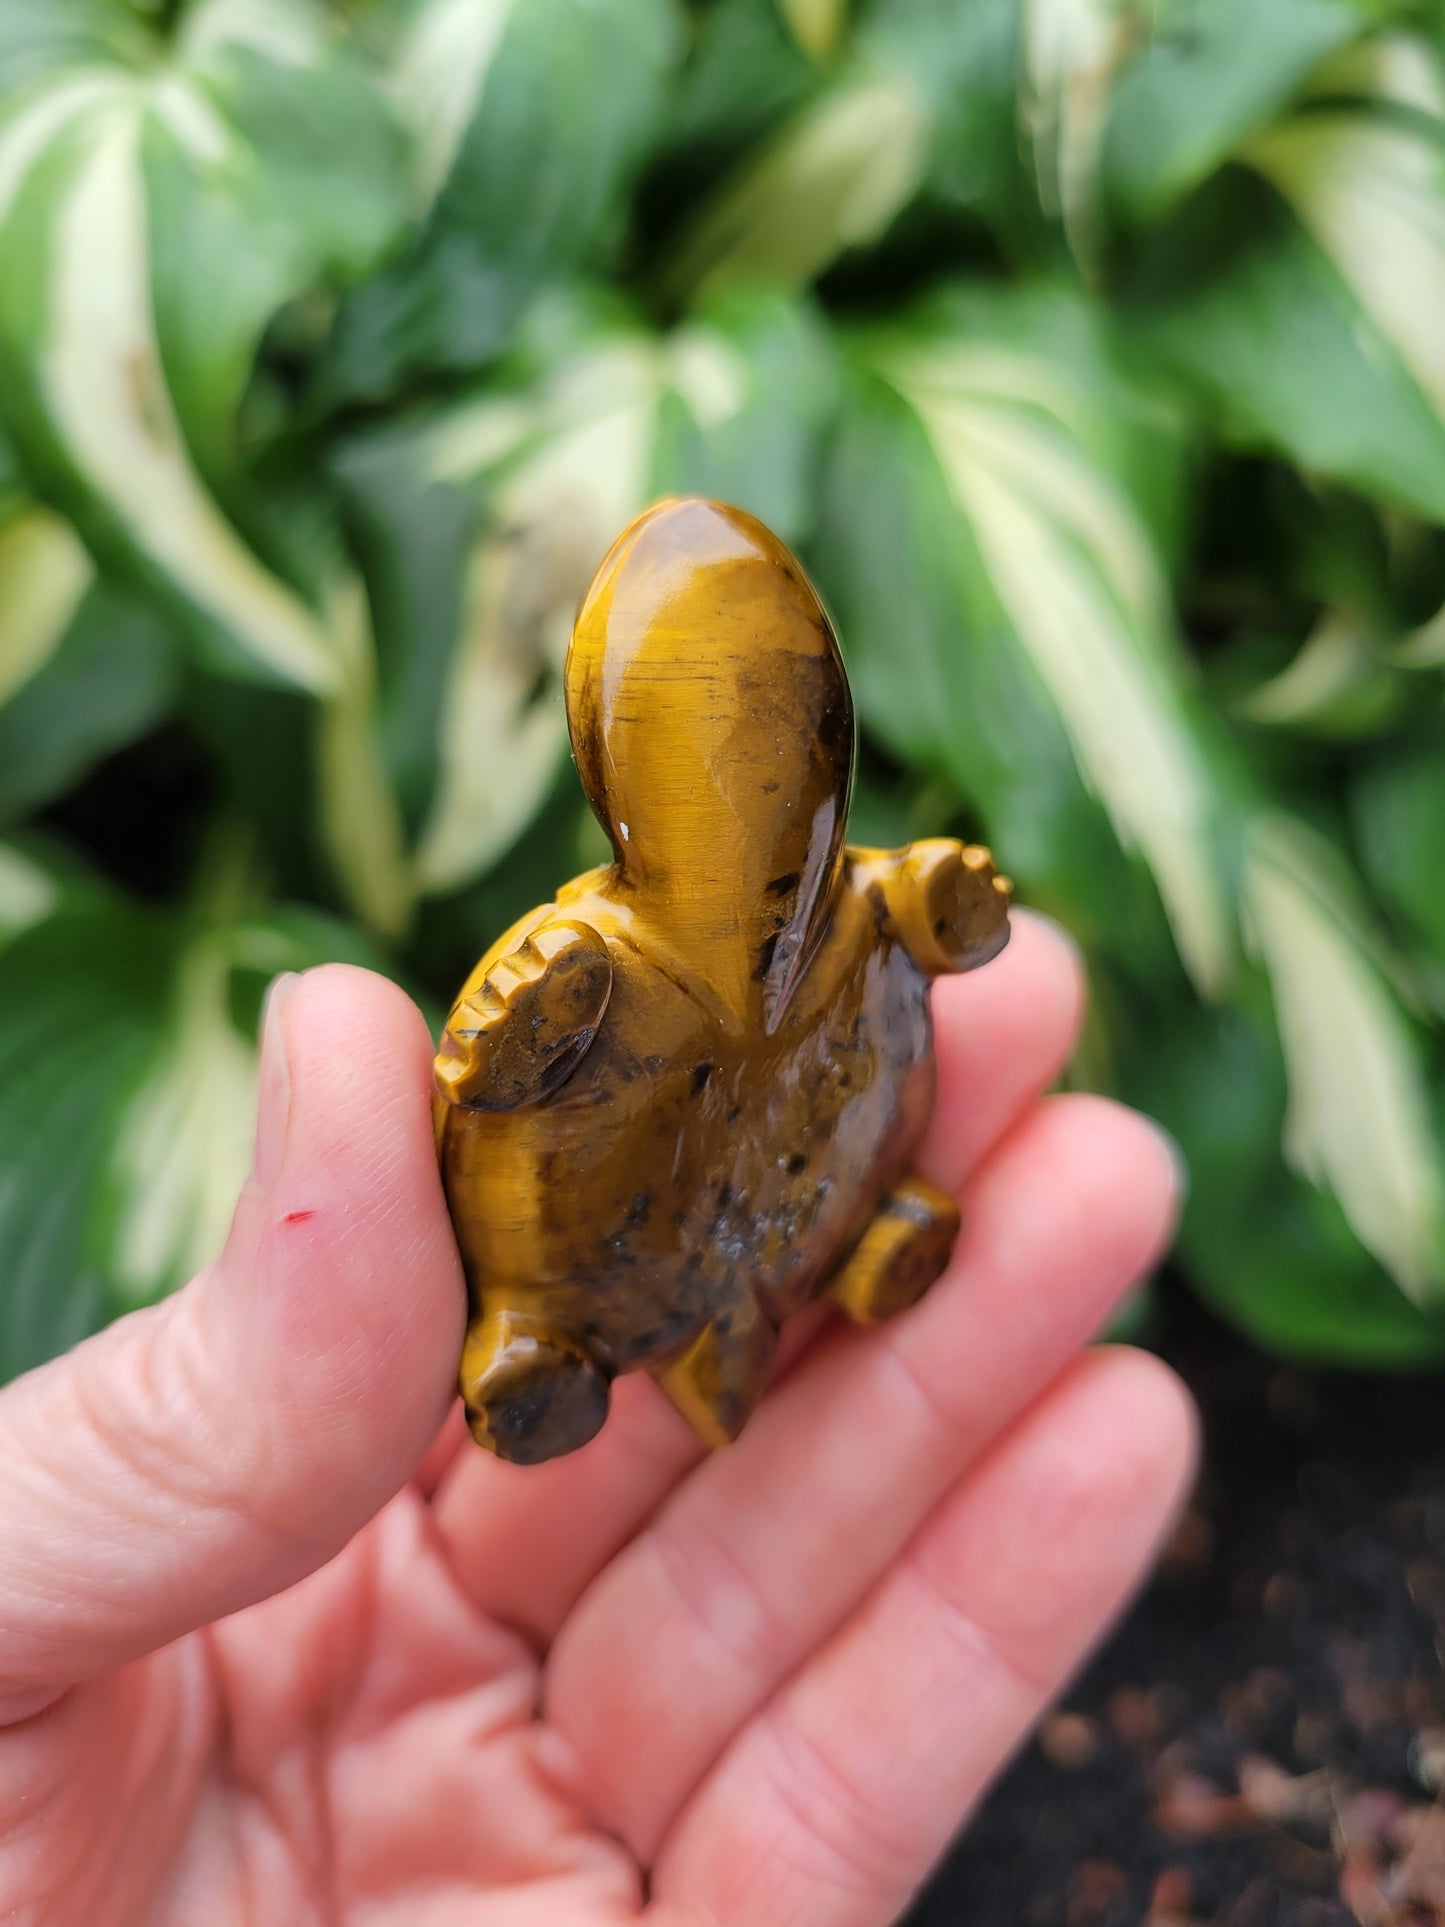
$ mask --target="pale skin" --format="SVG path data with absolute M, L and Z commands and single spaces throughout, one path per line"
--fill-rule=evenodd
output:
M 1017 913 L 1013 944 L 989 969 L 936 986 L 941 1089 L 921 1170 L 963 1200 L 964 1229 L 950 1270 L 921 1304 L 890 1324 L 861 1330 L 820 1309 L 790 1333 L 778 1379 L 737 1445 L 709 1457 L 645 1377 L 619 1383 L 605 1431 L 579 1453 L 532 1469 L 499 1463 L 466 1440 L 452 1399 L 465 1299 L 434 1163 L 428 1096 L 432 1048 L 418 1012 L 384 980 L 340 966 L 309 973 L 273 1002 L 265 1043 L 256 1164 L 220 1261 L 164 1306 L 132 1317 L 0 1395 L 0 1912 L 15 1927 L 293 1927 L 593 1927 L 642 1919 L 664 1927 L 887 1927 L 972 1805 L 1138 1584 L 1188 1487 L 1195 1450 L 1190 1404 L 1166 1367 L 1128 1349 L 1081 1350 L 1167 1242 L 1177 1202 L 1175 1159 L 1145 1121 L 1098 1098 L 1040 1095 L 1068 1053 L 1082 994 L 1073 954 L 1049 925 Z

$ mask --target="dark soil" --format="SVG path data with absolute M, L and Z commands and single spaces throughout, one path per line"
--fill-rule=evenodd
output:
M 1381 1378 L 1287 1368 L 1258 1354 L 1172 1294 L 1161 1349 L 1186 1376 L 1203 1411 L 1207 1450 L 1201 1486 L 1152 1586 L 980 1810 L 906 1920 L 910 1927 L 1433 1927 L 1445 1917 L 1445 1377 Z

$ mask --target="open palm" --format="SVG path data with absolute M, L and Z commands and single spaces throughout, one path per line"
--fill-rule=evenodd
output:
M 963 1192 L 966 1226 L 950 1271 L 923 1303 L 888 1328 L 863 1332 L 813 1312 L 796 1322 L 778 1380 L 738 1445 L 707 1459 L 646 1380 L 620 1381 L 605 1432 L 576 1456 L 530 1470 L 497 1463 L 472 1447 L 449 1408 L 464 1296 L 434 1164 L 428 1110 L 430 1044 L 414 1007 L 384 980 L 336 967 L 308 974 L 274 1001 L 264 1050 L 256 1167 L 220 1262 L 167 1304 L 133 1317 L 0 1394 L 0 1916 L 41 1927 L 222 1925 L 581 1927 L 645 1917 L 663 1927 L 881 1927 L 895 1916 L 972 1802 L 1135 1584 L 1189 1477 L 1193 1424 L 1178 1384 L 1148 1357 L 1081 1347 L 1167 1238 L 1177 1180 L 1168 1146 L 1139 1118 L 1095 1098 L 1038 1096 L 1069 1049 L 1081 994 L 1073 955 L 1047 924 L 1020 915 L 1012 948 L 985 972 L 936 987 L 941 1089 L 923 1169 Z

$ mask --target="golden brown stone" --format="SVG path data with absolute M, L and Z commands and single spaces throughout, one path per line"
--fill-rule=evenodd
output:
M 944 1267 L 958 1226 L 957 1206 L 909 1170 L 932 1103 L 934 1068 L 927 979 L 987 962 L 1006 943 L 1009 887 L 981 848 L 935 838 L 892 852 L 843 845 L 855 745 L 851 694 L 831 626 L 799 563 L 761 524 L 739 510 L 692 499 L 658 503 L 625 530 L 601 565 L 578 618 L 565 673 L 567 713 L 578 771 L 616 860 L 571 882 L 497 940 L 461 990 L 436 1063 L 437 1147 L 473 1302 L 459 1380 L 475 1438 L 505 1458 L 533 1463 L 579 1447 L 602 1425 L 614 1374 L 643 1367 L 710 1444 L 734 1438 L 762 1394 L 782 1318 L 826 1290 L 855 1319 L 885 1318 L 915 1302 Z

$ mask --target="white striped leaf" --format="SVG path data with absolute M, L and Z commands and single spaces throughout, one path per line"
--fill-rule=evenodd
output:
M 1318 106 L 1251 139 L 1239 156 L 1273 183 L 1338 270 L 1364 311 L 1397 353 L 1435 414 L 1445 420 L 1445 329 L 1438 325 L 1445 303 L 1445 114 L 1437 101 L 1439 132 L 1360 110 L 1328 110 Z
M 207 868 L 215 898 L 175 915 L 146 910 L 87 885 L 45 901 L 45 876 L 17 866 L 6 848 L 0 867 L 0 917 L 13 907 L 30 920 L 0 947 L 0 1203 L 0 1245 L 7 1288 L 0 1295 L 0 1379 L 70 1344 L 107 1315 L 162 1294 L 216 1255 L 249 1163 L 256 1077 L 256 1019 L 265 982 L 276 973 L 335 959 L 375 966 L 376 957 L 352 932 L 316 914 L 241 903 L 245 878 L 223 852 Z M 90 1022 L 98 970 L 104 977 L 104 1022 Z
M 1142 7 L 1118 9 L 1142 41 L 1118 77 L 1105 143 L 1105 171 L 1111 202 L 1136 219 L 1155 218 L 1225 163 L 1237 145 L 1288 107 L 1319 62 L 1357 39 L 1371 23 L 1367 0 L 1162 0 L 1146 0 Z M 1082 0 L 1057 0 L 1062 5 L 1079 5 Z
M 418 206 L 429 208 L 452 169 L 465 133 L 476 111 L 490 67 L 508 23 L 514 0 L 430 0 L 419 7 L 402 38 L 392 82 L 399 108 L 414 137 L 414 171 Z
M 794 40 L 811 59 L 820 62 L 826 59 L 840 43 L 846 30 L 848 18 L 848 0 L 777 0 L 779 10 Z
M 395 394 L 417 375 L 471 374 L 509 346 L 530 296 L 615 252 L 626 231 L 626 196 L 664 102 L 666 82 L 683 32 L 679 0 L 406 0 L 379 0 L 393 41 L 389 95 L 412 136 L 411 200 L 414 219 L 405 245 L 342 306 L 321 366 L 321 391 L 328 399 Z
M 374 736 L 374 668 L 358 585 L 319 525 L 277 512 L 236 463 L 236 414 L 263 330 L 277 309 L 328 273 L 354 272 L 375 254 L 401 219 L 398 155 L 378 83 L 367 79 L 315 0 L 201 0 L 183 11 L 169 59 L 146 73 L 59 70 L 0 119 L 0 347 L 16 376 L 17 418 L 47 474 L 67 477 L 77 518 L 127 545 L 139 570 L 186 614 L 211 658 L 321 696 L 320 759 L 323 833 L 350 896 L 372 927 L 396 933 L 411 907 L 397 811 Z
M 1233 708 L 1243 720 L 1272 727 L 1305 730 L 1329 737 L 1367 737 L 1377 733 L 1397 717 L 1402 697 L 1402 678 L 1395 674 L 1401 652 L 1385 650 L 1377 627 L 1349 609 L 1326 609 L 1288 664 L 1239 697 Z
M 1251 822 L 1247 844 L 1243 897 L 1247 928 L 1269 977 L 1289 1083 L 1284 1150 L 1293 1167 L 1335 1195 L 1355 1234 L 1412 1300 L 1421 1305 L 1445 1299 L 1445 1163 L 1431 1124 L 1429 1096 L 1420 1056 L 1376 939 L 1334 853 L 1300 823 L 1272 814 Z
M 154 577 L 267 672 L 314 692 L 336 686 L 338 648 L 314 608 L 258 558 L 218 506 L 196 466 L 173 402 L 158 335 L 146 150 L 170 146 L 192 170 L 192 192 L 204 203 L 210 180 L 243 180 L 267 163 L 246 150 L 217 107 L 214 78 L 204 66 L 235 64 L 249 83 L 254 62 L 266 57 L 294 67 L 321 51 L 315 32 L 304 32 L 307 9 L 280 9 L 264 0 L 212 0 L 188 11 L 181 52 L 200 63 L 194 76 L 175 63 L 148 79 L 121 72 L 59 72 L 0 119 L 0 276 L 5 284 L 0 339 L 78 490 L 78 510 L 104 515 Z M 223 337 L 238 324 L 221 288 L 215 330 Z M 274 237 L 260 228 L 250 237 L 259 258 L 274 248 Z M 242 317 L 253 338 L 265 315 Z
M 68 522 L 47 509 L 35 507 L 0 529 L 0 706 L 47 664 L 58 648 L 95 573 L 89 556 Z
M 116 1201 L 111 1250 L 115 1293 L 123 1307 L 146 1302 L 213 1260 L 218 1254 L 249 1166 L 257 1086 L 256 1044 L 236 1031 L 230 1008 L 230 963 L 222 939 L 197 940 L 179 955 L 167 1022 L 156 1057 L 118 1119 L 108 1180 Z
M 329 626 L 341 649 L 341 672 L 336 690 L 319 706 L 316 727 L 320 828 L 348 901 L 371 931 L 392 941 L 406 934 L 415 902 L 415 888 L 392 781 L 384 763 L 377 725 L 376 662 L 367 599 L 360 583 L 350 579 L 333 589 L 328 612 Z
M 449 665 L 435 735 L 436 781 L 415 848 L 415 884 L 422 894 L 452 891 L 492 866 L 535 816 L 567 755 L 559 677 L 576 608 L 598 562 L 616 533 L 657 493 L 703 491 L 742 503 L 795 539 L 807 510 L 812 455 L 829 391 L 828 355 L 813 323 L 788 303 L 735 304 L 726 315 L 696 320 L 666 335 L 603 332 L 569 354 L 530 392 L 491 392 L 443 414 L 420 439 L 419 473 L 406 494 L 431 502 L 438 487 L 475 494 L 478 528 L 463 565 L 465 582 L 444 647 Z M 433 650 L 435 614 L 418 605 L 413 618 L 411 656 Z M 392 511 L 396 545 L 415 539 Z
M 1227 433 L 1246 444 L 1277 448 L 1306 468 L 1333 475 L 1435 520 L 1445 513 L 1445 349 L 1435 318 L 1445 297 L 1445 85 L 1439 56 L 1422 41 L 1390 36 L 1346 49 L 1322 64 L 1302 110 L 1245 139 L 1236 155 L 1274 193 L 1252 190 L 1247 175 L 1215 183 L 1213 224 L 1200 213 L 1197 236 L 1184 216 L 1138 317 L 1157 346 L 1216 398 Z
M 1088 264 L 1096 253 L 1096 205 L 1099 167 L 1115 74 L 1137 31 L 1136 12 L 1120 0 L 1025 0 L 1023 11 L 1024 81 L 1020 96 L 1021 118 L 1031 141 L 1041 203 L 1048 214 L 1059 216 L 1076 257 Z
M 703 299 L 726 287 L 803 288 L 843 251 L 877 240 L 921 185 L 927 165 L 930 116 L 921 88 L 898 67 L 881 73 L 858 72 L 807 108 L 703 210 L 669 270 L 670 286 Z
M 61 892 L 57 879 L 28 853 L 9 843 L 0 842 L 0 947 L 18 934 L 47 917 L 59 904 Z
M 1085 784 L 1098 795 L 1124 848 L 1140 852 L 1152 871 L 1184 962 L 1201 989 L 1217 993 L 1228 979 L 1233 953 L 1232 915 L 1218 850 L 1219 799 L 1184 703 L 1185 674 L 1162 569 L 1145 524 L 1125 490 L 1079 434 L 1083 400 L 1059 366 L 1008 343 L 969 338 L 890 345 L 876 364 L 920 422 L 1016 640 L 1052 697 Z

